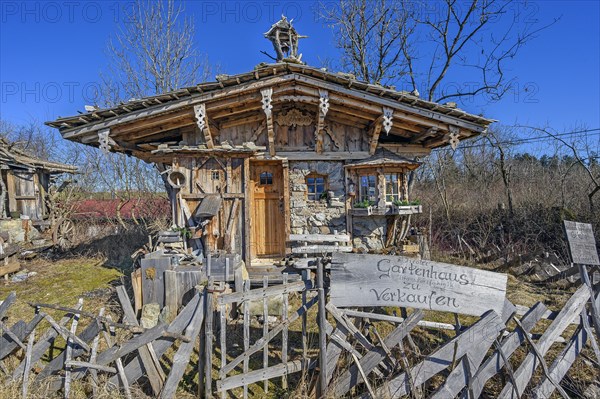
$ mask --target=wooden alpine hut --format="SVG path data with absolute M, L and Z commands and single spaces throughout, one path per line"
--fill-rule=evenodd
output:
M 190 246 L 204 252 L 239 254 L 248 266 L 273 262 L 294 253 L 326 252 L 330 250 L 353 251 L 375 251 L 406 235 L 406 223 L 397 222 L 422 210 L 409 196 L 408 176 L 432 150 L 484 133 L 493 120 L 462 111 L 453 104 L 438 104 L 395 89 L 359 81 L 351 74 L 331 72 L 303 64 L 297 51 L 300 37 L 287 20 L 282 19 L 265 34 L 272 41 L 278 55 L 276 64 L 258 64 L 252 71 L 236 75 L 218 75 L 215 82 L 209 82 L 53 121 L 46 124 L 59 129 L 65 139 L 136 157 L 156 164 L 168 182 L 174 226 L 191 230 Z

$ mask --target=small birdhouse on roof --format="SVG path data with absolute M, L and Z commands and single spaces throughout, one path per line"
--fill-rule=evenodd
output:
M 277 62 L 290 62 L 301 63 L 302 54 L 298 54 L 298 45 L 299 39 L 308 37 L 307 36 L 299 35 L 292 25 L 292 20 L 288 21 L 286 17 L 282 16 L 281 20 L 272 25 L 268 32 L 264 34 L 265 38 L 269 39 L 272 43 L 277 56 Z

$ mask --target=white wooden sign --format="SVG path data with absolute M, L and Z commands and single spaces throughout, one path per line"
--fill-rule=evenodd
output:
M 568 221 L 564 221 L 564 224 L 572 260 L 574 264 L 591 265 L 600 265 L 600 261 L 597 250 L 595 238 L 591 224 Z
M 501 316 L 505 300 L 507 275 L 478 269 L 430 261 L 420 260 L 398 256 L 389 256 L 334 253 L 331 266 L 330 291 L 330 300 L 333 305 L 340 307 L 392 306 L 418 308 L 480 316 L 488 310 L 493 310 Z

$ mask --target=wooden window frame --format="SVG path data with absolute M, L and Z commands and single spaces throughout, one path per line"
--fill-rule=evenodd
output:
M 310 173 L 305 176 L 305 183 L 307 187 L 306 194 L 307 201 L 311 201 L 316 202 L 320 201 L 322 195 L 327 193 L 328 187 L 328 176 L 324 174 L 314 173 Z M 321 178 L 323 179 L 323 183 L 321 185 L 315 180 Z M 317 187 L 322 185 L 323 189 L 320 193 L 317 191 Z M 311 194 L 309 187 L 314 186 L 315 191 Z M 309 179 L 315 179 L 313 183 L 309 183 Z
M 385 194 L 384 192 L 385 200 L 386 204 L 392 204 L 396 200 L 400 201 L 404 199 L 403 190 L 403 185 L 404 173 L 396 171 L 384 171 L 385 189 Z M 388 176 L 396 176 L 395 189 L 396 187 L 396 193 L 388 193 Z M 393 185 L 393 179 L 392 182 Z
M 361 202 L 367 200 L 374 202 L 374 204 L 377 204 L 380 193 L 379 194 L 378 181 L 378 173 L 374 171 L 365 172 L 367 171 L 360 173 L 359 171 L 358 176 L 358 200 Z M 375 187 L 374 199 L 369 198 L 368 190 L 371 185 L 370 177 L 374 177 L 374 189 Z M 367 185 L 363 186 L 363 177 L 367 177 Z M 363 187 L 368 187 L 367 188 L 367 193 L 363 195 Z
M 263 186 L 268 185 L 272 185 L 273 183 L 273 174 L 270 172 L 264 171 L 259 173 L 259 185 Z M 265 178 L 265 181 L 263 181 L 263 174 Z

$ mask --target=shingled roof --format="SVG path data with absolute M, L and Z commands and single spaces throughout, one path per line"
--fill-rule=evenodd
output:
M 5 165 L 12 168 L 31 169 L 39 169 L 51 174 L 68 173 L 76 173 L 78 169 L 74 166 L 61 163 L 48 161 L 33 157 L 12 145 L 5 139 L 0 139 L 0 165 Z
M 399 104 L 404 104 L 452 117 L 464 121 L 486 126 L 496 121 L 455 108 L 453 104 L 440 104 L 422 99 L 405 91 L 398 91 L 391 88 L 359 81 L 351 74 L 343 73 L 333 73 L 321 68 L 291 63 L 278 63 L 276 64 L 260 64 L 253 71 L 236 75 L 217 75 L 215 82 L 207 82 L 158 95 L 132 100 L 109 108 L 96 110 L 69 117 L 60 117 L 53 121 L 46 122 L 47 125 L 65 132 L 74 129 L 107 121 L 119 117 L 158 107 L 164 107 L 170 104 L 181 103 L 192 104 L 197 97 L 201 101 L 203 96 L 206 100 L 210 99 L 210 93 L 219 91 L 228 87 L 239 86 L 272 77 L 293 74 L 305 75 L 326 82 L 331 82 L 358 91 L 393 100 Z
M 408 169 L 413 170 L 419 167 L 421 163 L 399 155 L 384 148 L 378 148 L 374 155 L 368 158 L 352 162 L 344 166 L 346 167 L 353 168 L 368 167 L 391 166 L 400 166 Z

